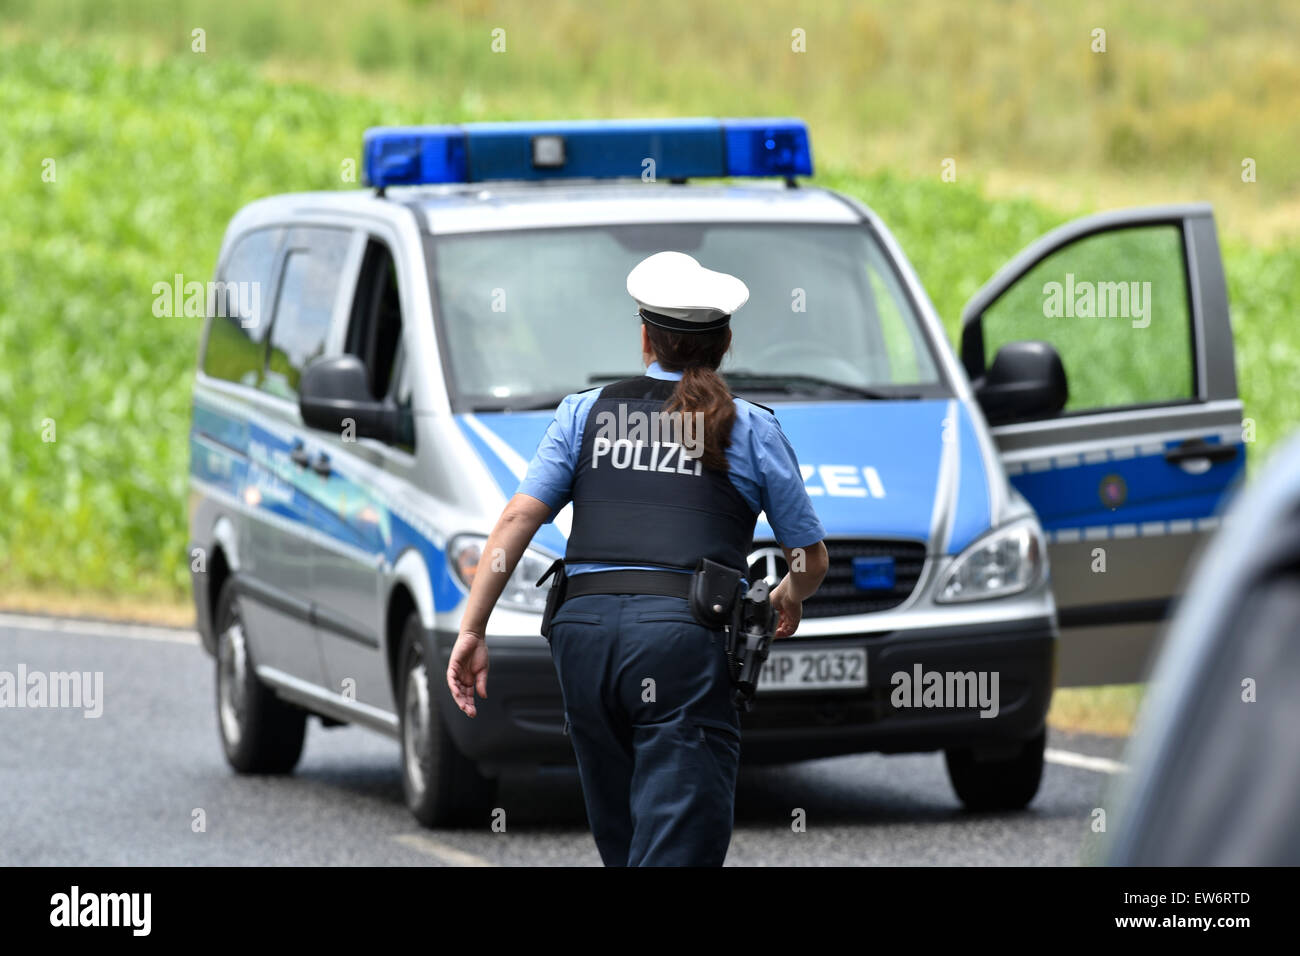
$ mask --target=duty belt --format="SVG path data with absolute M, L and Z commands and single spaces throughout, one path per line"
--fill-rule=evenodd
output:
M 600 594 L 656 595 L 686 600 L 695 620 L 712 631 L 726 631 L 725 651 L 733 689 L 733 702 L 742 712 L 750 709 L 775 630 L 776 616 L 769 599 L 769 586 L 765 579 L 756 581 L 745 590 L 743 572 L 703 558 L 693 573 L 634 569 L 592 572 L 571 576 L 565 575 L 563 559 L 557 559 L 536 583 L 540 588 L 549 578 L 555 578 L 548 593 L 540 628 L 542 635 L 549 637 L 551 621 L 557 609 L 571 597 Z
M 546 598 L 545 608 L 540 625 L 540 634 L 549 637 L 550 623 L 555 613 L 569 598 L 595 594 L 642 594 L 675 597 L 691 603 L 692 583 L 698 577 L 694 574 L 652 570 L 624 570 L 591 572 L 570 576 L 565 573 L 563 559 L 556 559 L 537 582 L 539 588 L 549 579 L 553 579 Z
M 614 570 L 612 571 L 590 572 L 569 576 L 566 585 L 565 599 L 594 594 L 640 594 L 673 597 L 689 600 L 691 589 L 692 575 L 688 573 L 648 570 Z

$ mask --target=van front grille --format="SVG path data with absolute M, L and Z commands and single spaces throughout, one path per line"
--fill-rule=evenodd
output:
M 864 539 L 827 539 L 829 568 L 821 587 L 804 605 L 804 618 L 819 618 L 862 614 L 888 610 L 902 604 L 914 590 L 923 568 L 926 550 L 924 542 L 904 540 Z M 894 565 L 894 585 L 887 589 L 861 589 L 854 582 L 854 558 L 892 558 Z M 778 580 L 787 570 L 785 559 L 775 542 L 755 542 L 750 558 L 751 578 L 769 577 L 775 570 Z

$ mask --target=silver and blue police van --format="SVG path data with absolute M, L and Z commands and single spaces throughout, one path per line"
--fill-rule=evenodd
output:
M 564 395 L 640 373 L 635 310 L 623 286 L 628 270 L 652 251 L 677 250 L 742 279 L 752 292 L 723 371 L 734 393 L 771 407 L 798 454 L 808 491 L 828 534 L 830 569 L 796 636 L 773 645 L 754 710 L 743 717 L 745 761 L 782 762 L 861 752 L 944 751 L 955 793 L 970 808 L 1019 808 L 1034 797 L 1042 771 L 1046 714 L 1054 686 L 1139 680 L 1190 556 L 1217 524 L 1220 503 L 1243 476 L 1245 453 L 1223 270 L 1209 206 L 1181 205 L 1112 212 L 1069 223 L 1026 247 L 968 303 L 958 355 L 916 274 L 882 220 L 856 199 L 799 181 L 813 172 L 808 132 L 799 120 L 703 120 L 519 123 L 371 129 L 364 140 L 367 189 L 278 196 L 250 203 L 231 220 L 220 251 L 193 394 L 189 517 L 198 626 L 215 663 L 218 724 L 228 760 L 239 772 L 290 772 L 300 757 L 308 715 L 325 725 L 362 724 L 401 740 L 405 798 L 422 824 L 440 825 L 484 813 L 503 770 L 572 762 L 549 646 L 537 631 L 546 591 L 534 583 L 565 549 L 569 508 L 538 532 L 489 622 L 490 693 L 470 720 L 453 705 L 443 674 L 486 537 Z M 760 515 L 749 573 L 776 582 L 786 559 Z

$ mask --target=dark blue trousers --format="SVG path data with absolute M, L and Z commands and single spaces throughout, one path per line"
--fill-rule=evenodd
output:
M 584 595 L 567 600 L 554 616 L 549 636 L 592 832 L 606 866 L 722 866 L 732 836 L 735 789 L 740 751 L 739 717 L 731 700 L 723 631 L 711 631 L 695 621 L 684 599 L 645 595 Z

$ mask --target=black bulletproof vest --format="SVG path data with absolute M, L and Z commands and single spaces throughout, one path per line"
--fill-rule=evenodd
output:
M 597 562 L 693 569 L 702 557 L 745 571 L 757 516 L 724 472 L 705 468 L 698 457 L 688 457 L 686 445 L 673 443 L 673 437 L 697 443 L 704 439 L 697 431 L 687 436 L 646 428 L 638 433 L 637 422 L 653 424 L 677 383 L 643 376 L 605 386 L 591 408 L 585 426 L 573 484 L 573 522 L 565 556 L 566 563 Z

